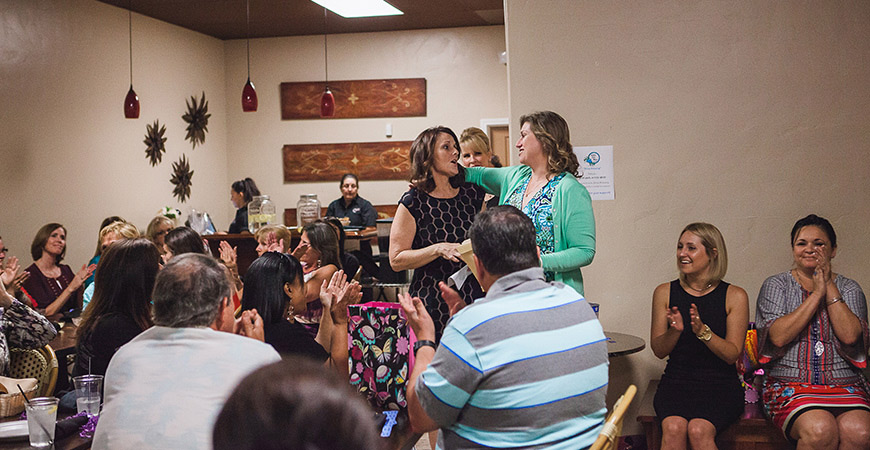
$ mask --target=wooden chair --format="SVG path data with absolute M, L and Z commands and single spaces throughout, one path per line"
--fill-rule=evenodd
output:
M 37 378 L 39 387 L 37 391 L 38 396 L 49 396 L 53 394 L 57 380 L 58 372 L 58 360 L 52 348 L 48 345 L 40 348 L 30 350 L 15 348 L 10 349 L 10 361 L 9 376 L 15 378 Z
M 636 386 L 632 384 L 627 388 L 625 392 L 615 403 L 612 411 L 608 416 L 605 422 L 603 429 L 596 440 L 590 448 L 590 450 L 609 450 L 613 448 L 621 431 L 625 414 L 635 395 L 637 390 Z

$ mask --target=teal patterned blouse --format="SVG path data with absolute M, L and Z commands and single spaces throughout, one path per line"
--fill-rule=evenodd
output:
M 552 199 L 558 185 L 566 173 L 561 173 L 553 178 L 542 188 L 538 191 L 525 207 L 522 207 L 522 200 L 531 177 L 525 178 L 509 196 L 506 203 L 519 209 L 532 219 L 536 232 L 536 242 L 542 254 L 547 254 L 555 252 L 552 211 Z M 553 281 L 555 277 L 554 271 L 545 271 L 546 281 Z

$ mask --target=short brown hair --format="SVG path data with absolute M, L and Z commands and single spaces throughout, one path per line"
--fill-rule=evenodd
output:
M 63 229 L 65 234 L 67 232 L 66 228 L 61 224 L 57 223 L 49 223 L 39 229 L 31 244 L 31 255 L 34 261 L 38 260 L 41 256 L 48 239 L 53 231 L 59 228 Z M 56 260 L 57 264 L 64 259 L 66 248 L 65 245 L 63 250 Z
M 411 167 L 410 181 L 414 187 L 428 193 L 435 189 L 435 182 L 432 176 L 432 167 L 437 136 L 442 133 L 449 134 L 454 140 L 456 146 L 456 150 L 460 152 L 459 145 L 459 141 L 455 133 L 449 128 L 441 126 L 437 126 L 425 130 L 419 134 L 412 144 L 409 156 Z M 451 185 L 458 186 L 464 179 L 464 168 L 458 166 L 459 170 L 458 174 L 450 179 Z
M 548 172 L 554 174 L 566 172 L 578 177 L 579 161 L 570 142 L 570 133 L 566 120 L 556 113 L 551 111 L 540 111 L 520 116 L 520 127 L 526 123 L 528 123 L 532 132 L 541 143 L 548 162 Z
M 724 277 L 727 271 L 728 259 L 724 238 L 718 228 L 711 224 L 700 222 L 688 224 L 681 232 L 680 237 L 687 231 L 699 237 L 707 255 L 710 259 L 710 283 L 721 281 Z M 686 280 L 685 275 L 681 272 L 679 277 L 685 284 Z M 716 250 L 715 254 L 712 250 Z

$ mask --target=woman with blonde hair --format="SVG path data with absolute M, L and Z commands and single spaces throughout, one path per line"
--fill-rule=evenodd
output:
M 727 252 L 722 235 L 716 227 L 707 223 L 693 223 L 686 226 L 681 233 L 676 247 L 676 257 L 679 279 L 658 286 L 654 291 L 650 341 L 652 350 L 657 357 L 669 359 L 654 399 L 654 405 L 658 417 L 662 418 L 662 449 L 685 449 L 687 440 L 693 449 L 715 448 L 714 436 L 738 419 L 744 408 L 743 392 L 734 363 L 741 354 L 748 321 L 748 297 L 743 289 L 722 280 L 727 270 Z
M 591 263 L 595 253 L 595 224 L 590 195 L 584 186 L 577 181 L 579 162 L 570 142 L 570 134 L 567 123 L 562 117 L 550 110 L 523 115 L 520 119 L 520 137 L 516 144 L 519 154 L 520 165 L 502 168 L 469 167 L 466 171 L 466 180 L 484 188 L 487 192 L 498 196 L 501 204 L 508 204 L 516 207 L 530 217 L 535 225 L 537 242 L 541 252 L 542 265 L 548 281 L 558 281 L 569 285 L 582 295 L 584 291 L 581 268 Z
M 503 167 L 497 155 L 493 154 L 488 136 L 479 128 L 471 127 L 463 130 L 459 138 L 460 150 L 460 159 L 463 166 L 467 168 L 472 167 Z M 499 199 L 496 195 L 487 193 L 484 200 L 488 208 L 499 205 Z
M 136 239 L 140 237 L 139 230 L 133 225 L 124 221 L 115 221 L 101 228 L 99 236 L 100 247 L 99 248 L 100 254 L 94 257 L 89 264 L 98 264 L 102 254 L 107 248 L 115 242 L 124 239 Z M 83 309 L 87 308 L 95 292 L 94 282 L 88 283 L 87 282 L 83 293 L 82 306 Z M 96 273 L 96 268 L 91 278 L 95 279 Z
M 173 220 L 163 215 L 156 215 L 149 223 L 146 229 L 145 237 L 151 241 L 157 248 L 162 257 L 165 252 L 164 244 L 166 234 L 174 228 L 175 224 Z

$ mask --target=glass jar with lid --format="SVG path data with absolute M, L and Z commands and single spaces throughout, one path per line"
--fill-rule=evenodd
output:
M 276 208 L 274 204 L 270 199 L 268 195 L 262 195 L 258 196 L 254 196 L 252 200 L 248 205 L 248 230 L 253 234 L 262 227 L 274 223 L 276 215 Z
M 315 221 L 321 218 L 321 204 L 316 194 L 302 194 L 297 204 L 297 226 L 301 227 L 307 224 Z

